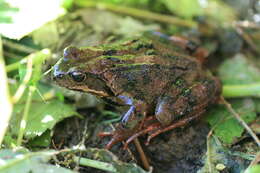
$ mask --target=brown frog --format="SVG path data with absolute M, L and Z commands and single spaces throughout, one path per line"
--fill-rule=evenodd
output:
M 78 48 L 72 46 L 65 48 L 63 57 L 54 67 L 53 78 L 58 85 L 74 90 L 91 93 L 101 97 L 111 103 L 121 106 L 129 106 L 128 110 L 121 118 L 121 122 L 117 124 L 115 132 L 109 133 L 101 133 L 101 136 L 112 135 L 111 141 L 107 144 L 106 148 L 110 148 L 117 142 L 126 140 L 126 145 L 139 136 L 144 134 L 148 134 L 147 143 L 154 137 L 161 133 L 184 125 L 203 114 L 210 105 L 218 102 L 221 92 L 221 85 L 218 79 L 203 69 L 201 60 L 201 56 L 206 54 L 191 42 L 179 37 L 171 37 L 158 33 L 153 33 L 154 37 L 148 36 L 141 37 L 115 44 Z

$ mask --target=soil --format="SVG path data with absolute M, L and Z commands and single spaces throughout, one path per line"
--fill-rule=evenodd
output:
M 176 129 L 162 134 L 153 139 L 148 146 L 144 146 L 146 136 L 141 137 L 140 141 L 147 156 L 154 170 L 153 172 L 156 173 L 186 172 L 193 173 L 197 172 L 203 165 L 203 158 L 202 158 L 206 151 L 206 139 L 209 129 L 208 125 L 201 120 L 198 120 L 193 122 L 185 127 Z M 89 109 L 87 110 L 80 110 L 81 114 L 85 114 L 85 118 L 81 119 L 76 117 L 69 118 L 59 123 L 56 127 L 53 140 L 56 148 L 66 148 L 66 147 L 70 148 L 80 143 L 84 138 L 86 147 L 104 148 L 104 147 L 109 140 L 109 137 L 103 139 L 99 138 L 97 134 L 104 131 L 111 131 L 110 125 L 100 124 L 99 112 L 94 109 Z M 134 156 L 134 157 L 126 150 L 122 149 L 122 144 L 116 144 L 111 150 L 121 161 L 128 162 L 133 162 L 137 161 L 137 164 L 141 165 L 138 153 L 133 144 L 129 144 L 129 149 Z M 104 172 L 93 168 L 82 168 L 79 172 Z

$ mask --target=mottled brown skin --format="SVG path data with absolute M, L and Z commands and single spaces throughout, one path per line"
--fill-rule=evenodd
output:
M 155 136 L 161 133 L 184 125 L 203 114 L 209 106 L 217 102 L 221 92 L 220 81 L 202 69 L 201 61 L 201 54 L 206 54 L 198 48 L 188 44 L 189 42 L 177 37 L 167 37 L 164 35 L 156 33 L 155 39 L 148 39 L 143 37 L 117 44 L 92 47 L 78 48 L 70 46 L 64 50 L 64 56 L 54 67 L 53 78 L 59 85 L 70 89 L 94 94 L 103 98 L 109 102 L 114 103 L 120 106 L 129 106 L 129 110 L 123 115 L 121 121 L 114 132 L 100 134 L 104 136 L 110 135 L 113 136 L 107 148 L 120 141 L 126 140 L 127 144 L 137 137 L 144 134 L 149 133 L 148 142 Z M 190 55 L 200 55 L 195 58 Z

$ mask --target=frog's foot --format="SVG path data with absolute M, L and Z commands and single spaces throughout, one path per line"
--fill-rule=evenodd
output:
M 128 144 L 138 137 L 143 135 L 146 134 L 150 133 L 145 144 L 148 145 L 149 145 L 151 139 L 162 133 L 176 128 L 181 127 L 185 125 L 195 119 L 201 116 L 205 111 L 203 110 L 199 112 L 198 111 L 195 115 L 191 115 L 188 117 L 173 123 L 166 127 L 161 124 L 162 123 L 156 122 L 147 126 L 142 130 L 136 133 L 127 139 L 126 144 L 125 142 L 124 148 L 127 148 Z
M 127 139 L 127 140 L 124 145 L 124 149 L 126 149 L 129 143 L 130 143 L 135 139 L 140 136 L 141 136 L 150 132 L 158 129 L 159 127 L 160 129 L 161 124 L 158 122 L 150 125 L 146 128 L 136 133 Z
M 156 129 L 154 129 L 154 132 L 149 135 L 145 144 L 148 145 L 149 145 L 150 142 L 152 138 L 153 138 L 162 133 L 176 128 L 181 127 L 187 124 L 193 120 L 198 118 L 206 111 L 204 110 L 201 111 L 196 113 L 196 114 L 188 116 L 190 117 L 185 118 L 173 123 L 168 126 L 165 126 L 167 127 L 161 125 L 161 126 Z
M 115 131 L 111 132 L 102 132 L 98 134 L 98 136 L 104 138 L 102 137 L 112 136 L 111 140 L 108 143 L 105 148 L 109 150 L 109 149 L 113 148 L 111 147 L 117 143 L 121 142 L 125 140 L 134 134 L 135 132 L 134 130 L 130 130 L 126 129 L 121 126 L 118 126 Z

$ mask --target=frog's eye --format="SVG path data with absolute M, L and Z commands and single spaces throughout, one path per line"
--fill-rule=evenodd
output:
M 74 71 L 70 73 L 69 73 L 73 80 L 77 82 L 81 82 L 85 80 L 86 76 L 85 73 L 78 71 Z

